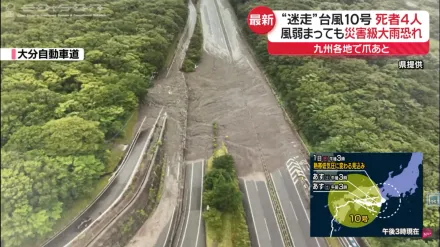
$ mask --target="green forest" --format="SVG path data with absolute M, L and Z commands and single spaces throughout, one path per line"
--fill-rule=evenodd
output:
M 152 76 L 166 66 L 180 32 L 184 28 L 188 12 L 185 0 L 94 0 L 77 0 L 74 4 L 85 4 L 85 8 L 65 12 L 53 7 L 43 16 L 23 11 L 22 5 L 46 3 L 50 6 L 73 3 L 69 1 L 6 0 L 1 2 L 1 47 L 84 47 L 86 60 L 79 62 L 1 62 L 1 240 L 4 247 L 20 247 L 46 239 L 54 233 L 56 224 L 75 201 L 87 194 L 103 176 L 114 168 L 109 165 L 112 154 L 112 142 L 147 95 Z M 248 41 L 263 68 L 310 149 L 314 151 L 370 151 L 379 152 L 402 151 L 420 151 L 424 153 L 424 188 L 426 192 L 438 190 L 439 164 L 438 148 L 439 138 L 438 84 L 439 52 L 438 48 L 439 30 L 438 0 L 419 0 L 417 9 L 428 10 L 431 15 L 431 54 L 413 58 L 425 61 L 425 70 L 402 71 L 397 69 L 398 58 L 362 59 L 347 58 L 335 59 L 304 57 L 272 57 L 267 54 L 265 37 L 251 34 L 246 26 L 246 17 L 250 9 L 258 5 L 265 5 L 275 9 L 325 10 L 354 9 L 408 9 L 400 0 L 263 0 L 230 0 L 235 9 Z M 437 246 L 438 242 L 398 238 L 392 239 L 368 239 L 373 247 L 426 247 Z M 425 207 L 425 227 L 439 227 L 439 211 Z M 201 43 L 195 39 L 192 43 L 194 57 L 189 57 L 195 65 L 199 62 Z M 208 176 L 212 179 L 234 177 L 224 167 Z M 230 205 L 223 205 L 221 201 L 209 201 L 209 195 L 206 200 L 218 210 L 241 205 L 232 200 Z M 216 160 L 214 167 L 233 164 L 233 159 Z M 201 41 L 201 29 L 199 20 L 195 33 Z M 226 184 L 217 191 L 236 191 Z M 244 225 L 240 225 L 236 235 L 245 232 Z
M 439 139 L 439 111 L 438 107 L 439 79 L 439 52 L 438 48 L 439 26 L 438 1 L 416 1 L 420 9 L 430 12 L 431 30 L 431 52 L 427 56 L 399 58 L 424 60 L 425 70 L 398 70 L 398 58 L 366 58 L 362 59 L 346 58 L 276 57 L 268 55 L 266 37 L 254 35 L 246 25 L 246 17 L 252 8 L 261 5 L 267 6 L 274 10 L 358 10 L 387 9 L 391 10 L 408 9 L 402 1 L 394 0 L 381 1 L 377 0 L 299 0 L 295 1 L 283 0 L 231 0 L 248 41 L 256 54 L 261 66 L 279 95 L 284 106 L 294 121 L 302 136 L 311 151 L 367 152 L 409 152 L 416 151 L 424 153 L 424 191 L 429 192 L 438 191 L 439 165 L 438 147 Z M 407 240 L 403 238 L 368 239 L 372 247 L 399 246 L 410 246 L 425 247 L 438 245 L 438 241 Z M 439 209 L 424 207 L 424 227 L 439 227 Z
M 188 10 L 184 1 L 176 0 L 118 0 L 114 1 L 102 0 L 91 1 L 81 0 L 74 2 L 87 6 L 80 9 L 72 9 L 67 13 L 55 8 L 61 4 L 73 6 L 72 1 L 42 1 L 16 0 L 2 1 L 1 38 L 1 47 L 84 47 L 86 60 L 78 62 L 49 62 L 43 61 L 1 62 L 2 81 L 1 86 L 1 238 L 4 247 L 17 247 L 43 240 L 53 234 L 55 224 L 66 210 L 79 198 L 91 189 L 108 168 L 112 140 L 121 130 L 147 93 L 152 73 L 160 71 L 166 64 L 169 51 L 173 50 L 179 33 L 185 25 Z M 44 4 L 55 7 L 45 12 L 24 12 L 23 5 Z M 8 11 L 14 15 L 3 15 Z

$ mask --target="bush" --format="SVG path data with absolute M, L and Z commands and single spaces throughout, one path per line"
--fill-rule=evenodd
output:
M 181 70 L 184 72 L 194 72 L 195 70 L 195 66 L 200 62 L 202 53 L 203 40 L 203 36 L 201 23 L 200 18 L 197 18 L 197 20 L 193 35 L 191 38 L 184 62 L 183 62 Z
M 222 169 L 228 172 L 229 174 L 234 175 L 235 175 L 234 164 L 234 160 L 232 156 L 228 154 L 222 156 L 214 158 L 213 163 L 213 167 L 216 169 Z
M 182 66 L 181 70 L 184 72 L 194 72 L 195 70 L 195 65 L 193 61 L 189 59 L 185 59 Z

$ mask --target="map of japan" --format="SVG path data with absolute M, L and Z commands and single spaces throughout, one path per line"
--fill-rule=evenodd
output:
M 422 169 L 423 153 L 313 153 L 311 157 L 310 185 L 311 237 L 396 237 L 403 236 L 420 237 L 422 233 L 423 221 L 423 173 Z

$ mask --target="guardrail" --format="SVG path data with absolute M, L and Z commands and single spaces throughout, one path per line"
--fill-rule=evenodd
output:
M 263 162 L 264 171 L 270 193 L 269 194 L 274 206 L 274 210 L 275 210 L 277 221 L 280 227 L 280 230 L 282 235 L 283 241 L 286 247 L 294 247 L 293 241 L 291 238 L 290 234 L 280 203 L 271 177 L 266 165 Z
M 39 247 L 43 247 L 47 245 L 73 224 L 76 220 L 83 216 L 84 213 L 95 203 L 96 203 L 112 184 L 116 178 L 120 171 L 125 165 L 127 163 L 125 163 L 127 159 L 131 153 L 138 138 L 140 136 L 141 130 L 146 119 L 146 116 L 141 123 L 134 137 L 127 150 L 123 159 L 118 167 L 109 180 L 108 183 L 92 202 L 88 204 L 88 206 L 84 209 L 61 230 L 59 231 L 53 236 L 43 244 Z

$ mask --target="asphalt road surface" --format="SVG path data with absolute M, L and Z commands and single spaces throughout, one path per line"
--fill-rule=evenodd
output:
M 166 247 L 168 239 L 169 239 L 171 227 L 172 225 L 171 226 L 172 219 L 170 219 L 167 224 L 166 226 L 160 234 L 158 239 L 155 245 L 153 246 L 158 247 Z
M 302 184 L 299 178 L 296 184 L 295 184 L 293 179 L 286 166 L 285 166 L 270 174 L 274 183 L 280 203 L 288 225 L 289 231 L 296 247 L 300 247 L 304 246 L 311 247 L 326 247 L 327 245 L 325 239 L 321 238 L 310 238 L 310 219 L 308 205 L 308 201 Z
M 284 246 L 281 235 L 280 229 L 278 225 L 272 203 L 270 199 L 268 189 L 266 184 L 264 181 L 240 180 L 240 186 L 244 193 L 245 208 L 247 212 L 250 232 L 252 242 L 252 246 L 267 247 L 280 247 Z
M 205 247 L 206 243 L 205 232 L 204 225 L 202 217 L 202 202 L 203 184 L 204 170 L 205 163 L 203 160 L 198 160 L 200 161 L 187 162 L 186 174 L 185 179 L 185 202 L 188 206 L 188 210 L 185 224 L 183 229 L 183 233 L 182 240 L 180 247 Z
M 91 217 L 93 221 L 98 218 L 119 196 L 122 192 L 128 181 L 137 163 L 141 161 L 139 159 L 144 149 L 145 149 L 148 136 L 148 131 L 142 131 L 138 139 L 134 145 L 133 150 L 127 158 L 125 164 L 121 169 L 113 183 L 108 188 L 94 204 L 84 212 L 85 213 L 60 234 L 47 244 L 45 247 L 61 247 L 66 245 L 78 235 L 83 229 L 79 230 L 76 228 L 84 218 Z

